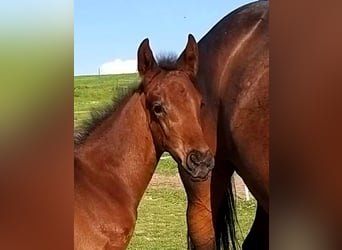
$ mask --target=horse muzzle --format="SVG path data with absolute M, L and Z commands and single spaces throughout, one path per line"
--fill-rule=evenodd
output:
M 209 152 L 211 151 L 202 152 L 195 150 L 194 150 L 189 153 L 188 154 L 186 158 L 186 164 L 185 169 L 187 173 L 191 176 L 193 181 L 203 181 L 207 180 L 210 175 L 211 171 L 214 167 L 215 161 L 213 155 Z

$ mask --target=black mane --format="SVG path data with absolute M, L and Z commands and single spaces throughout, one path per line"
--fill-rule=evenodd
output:
M 157 58 L 157 63 L 158 65 L 161 69 L 169 71 L 176 70 L 178 69 L 177 60 L 178 59 L 177 55 L 173 53 L 168 53 L 170 54 L 166 54 L 158 55 Z
M 90 118 L 85 120 L 80 126 L 80 127 L 75 130 L 74 135 L 74 146 L 82 144 L 85 140 L 94 130 L 97 127 L 105 120 L 114 112 L 115 112 L 120 105 L 122 103 L 130 97 L 141 89 L 141 83 L 138 87 L 134 84 L 128 88 L 128 92 L 122 92 L 118 94 L 114 94 L 111 103 L 105 106 L 98 110 L 93 110 L 90 115 Z
M 160 68 L 167 71 L 180 70 L 181 70 L 180 66 L 178 63 L 178 56 L 174 53 L 170 53 L 168 54 L 164 54 L 157 56 L 157 63 Z M 191 81 L 194 83 L 196 82 L 196 76 L 192 75 L 189 75 Z M 196 84 L 195 85 L 196 87 Z

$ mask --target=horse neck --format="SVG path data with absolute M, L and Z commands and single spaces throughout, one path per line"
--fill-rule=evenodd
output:
M 106 119 L 87 137 L 84 143 L 77 148 L 75 156 L 75 185 L 87 185 L 86 183 L 96 187 L 97 190 L 110 193 L 114 192 L 125 194 L 126 199 L 131 198 L 131 205 L 136 208 L 151 178 L 156 166 L 157 160 L 160 155 L 156 152 L 145 109 L 143 99 L 143 94 L 135 93 L 122 104 Z

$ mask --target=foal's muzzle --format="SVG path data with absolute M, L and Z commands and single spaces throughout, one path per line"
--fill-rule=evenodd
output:
M 187 156 L 186 161 L 186 165 L 185 169 L 191 176 L 194 181 L 202 181 L 206 180 L 209 176 L 209 174 L 214 167 L 214 158 L 212 154 L 208 151 L 204 152 L 205 153 L 195 150 L 190 152 Z

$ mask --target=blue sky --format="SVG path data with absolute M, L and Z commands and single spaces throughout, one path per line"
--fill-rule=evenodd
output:
M 103 69 L 115 66 L 130 67 L 135 64 L 137 49 L 141 41 L 145 38 L 149 38 L 153 53 L 174 52 L 178 54 L 184 49 L 187 40 L 187 36 L 190 32 L 194 35 L 197 41 L 208 32 L 211 27 L 227 14 L 238 7 L 252 1 L 240 0 L 216 0 L 218 1 L 210 0 L 203 1 L 197 0 L 175 0 L 171 1 L 143 0 L 75 0 L 74 5 L 74 71 L 75 75 L 96 74 L 99 68 Z M 112 63 L 116 60 L 115 64 Z

